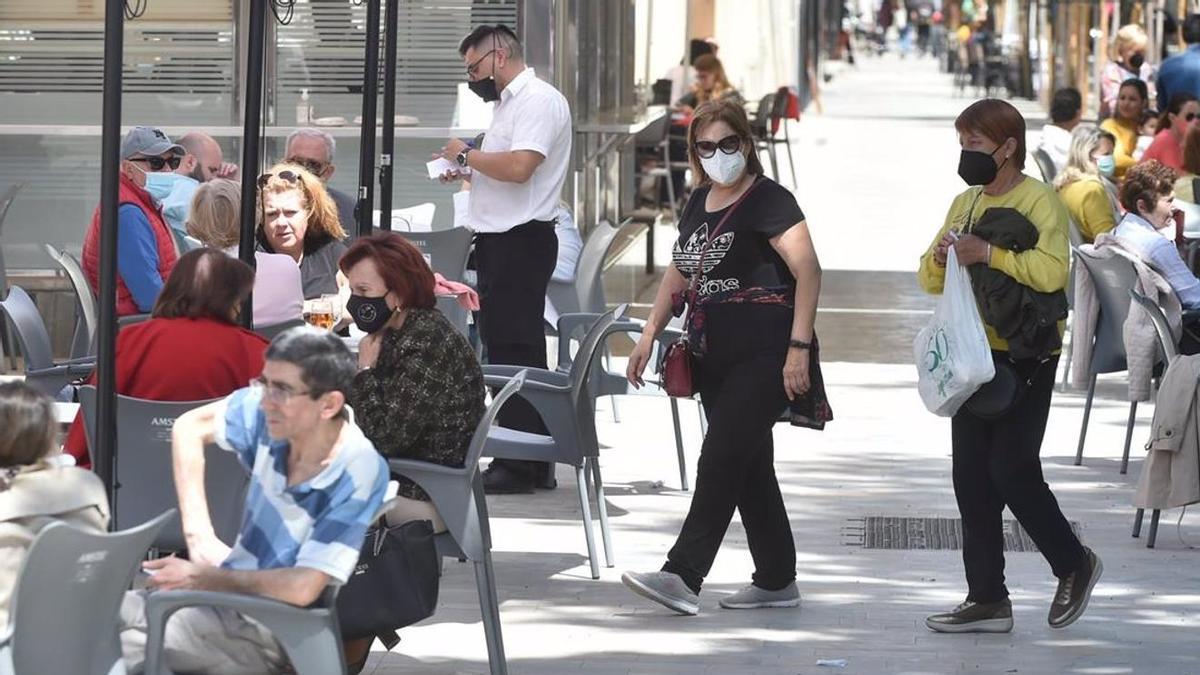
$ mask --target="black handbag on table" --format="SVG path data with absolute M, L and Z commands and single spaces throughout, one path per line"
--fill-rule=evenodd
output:
M 431 522 L 427 520 L 410 521 L 397 526 L 387 527 L 382 519 L 368 530 L 357 566 L 337 597 L 336 608 L 342 636 L 347 639 L 379 637 L 390 650 L 399 640 L 394 631 L 418 622 L 432 615 L 437 607 L 441 569 Z

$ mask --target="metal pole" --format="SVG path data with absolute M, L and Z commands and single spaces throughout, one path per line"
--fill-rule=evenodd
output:
M 360 148 L 360 166 L 358 196 L 356 215 L 359 236 L 370 235 L 372 226 L 373 194 L 375 161 L 376 109 L 378 92 L 379 60 L 380 0 L 368 0 L 365 45 L 362 121 Z
M 393 174 L 396 80 L 398 28 L 398 0 L 386 0 L 386 9 L 383 118 L 382 133 L 382 146 L 379 171 L 380 197 L 380 226 L 385 230 L 391 230 L 391 221 L 393 182 Z
M 115 345 L 117 328 L 116 299 L 117 273 L 117 253 L 121 122 L 124 0 L 107 0 L 105 4 L 105 30 L 103 83 L 100 212 L 99 324 L 97 359 L 97 377 L 98 389 L 96 427 L 92 436 L 96 441 L 92 448 L 93 469 L 106 487 L 110 505 L 115 505 L 116 400 L 115 383 Z
M 245 85 L 245 103 L 243 119 L 241 179 L 241 229 L 239 245 L 239 258 L 251 267 L 255 266 L 256 190 L 259 162 L 263 88 L 263 72 L 267 3 L 271 0 L 250 0 L 247 42 Z M 247 329 L 253 326 L 252 298 L 248 297 L 241 311 L 241 322 Z

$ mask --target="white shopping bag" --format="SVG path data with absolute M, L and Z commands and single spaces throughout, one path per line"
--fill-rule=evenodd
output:
M 926 407 L 936 415 L 950 417 L 981 386 L 995 376 L 994 365 L 981 318 L 973 295 L 970 278 L 965 268 L 958 263 L 952 246 L 948 252 L 944 289 L 928 325 L 919 332 L 913 343 L 914 360 L 918 369 L 918 390 Z

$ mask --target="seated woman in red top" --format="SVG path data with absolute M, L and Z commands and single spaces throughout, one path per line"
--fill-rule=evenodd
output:
M 191 251 L 180 258 L 167 280 L 154 306 L 151 320 L 122 329 L 117 338 L 116 389 L 122 395 L 157 401 L 195 401 L 222 397 L 246 385 L 261 373 L 268 340 L 237 325 L 239 313 L 254 284 L 254 271 L 248 265 L 217 250 L 205 248 Z M 90 466 L 82 417 L 77 415 L 64 445 L 64 452 L 73 456 L 79 466 Z
M 1200 103 L 1193 94 L 1180 92 L 1173 95 L 1167 108 L 1159 119 L 1158 130 L 1153 141 L 1140 158 L 1139 162 L 1146 162 L 1153 159 L 1177 171 L 1183 171 L 1183 147 L 1188 131 L 1200 121 Z

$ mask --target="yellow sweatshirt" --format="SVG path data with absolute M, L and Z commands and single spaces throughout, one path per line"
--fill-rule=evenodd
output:
M 1104 185 L 1097 178 L 1085 178 L 1073 182 L 1061 188 L 1058 194 L 1071 217 L 1079 227 L 1082 236 L 1086 243 L 1092 243 L 1099 234 L 1111 231 L 1116 225 L 1116 217 Z
M 992 247 L 989 266 L 1006 274 L 1020 283 L 1040 292 L 1052 292 L 1064 289 L 1068 278 L 1069 253 L 1067 211 L 1052 188 L 1033 178 L 1026 176 L 1023 181 L 1004 195 L 998 196 L 980 194 L 981 188 L 973 187 L 957 196 L 952 203 L 943 225 L 920 260 L 917 280 L 927 293 L 940 294 L 944 288 L 945 268 L 937 264 L 933 255 L 936 245 L 948 230 L 954 229 L 967 234 L 969 224 L 975 223 L 986 210 L 993 207 L 1007 207 L 1015 209 L 1029 219 L 1038 229 L 1040 236 L 1035 248 L 1018 254 L 998 247 Z M 984 324 L 988 341 L 993 350 L 1008 351 L 1007 341 L 998 336 L 992 326 Z M 1059 321 L 1059 334 L 1063 334 L 1064 322 Z M 972 205 L 978 194 L 978 201 L 970 214 Z
M 1120 121 L 1115 118 L 1111 117 L 1101 123 L 1100 128 L 1113 134 L 1116 139 L 1114 151 L 1115 170 L 1114 177 L 1119 182 L 1129 168 L 1136 164 L 1133 153 L 1137 146 L 1138 130 L 1135 123 Z

